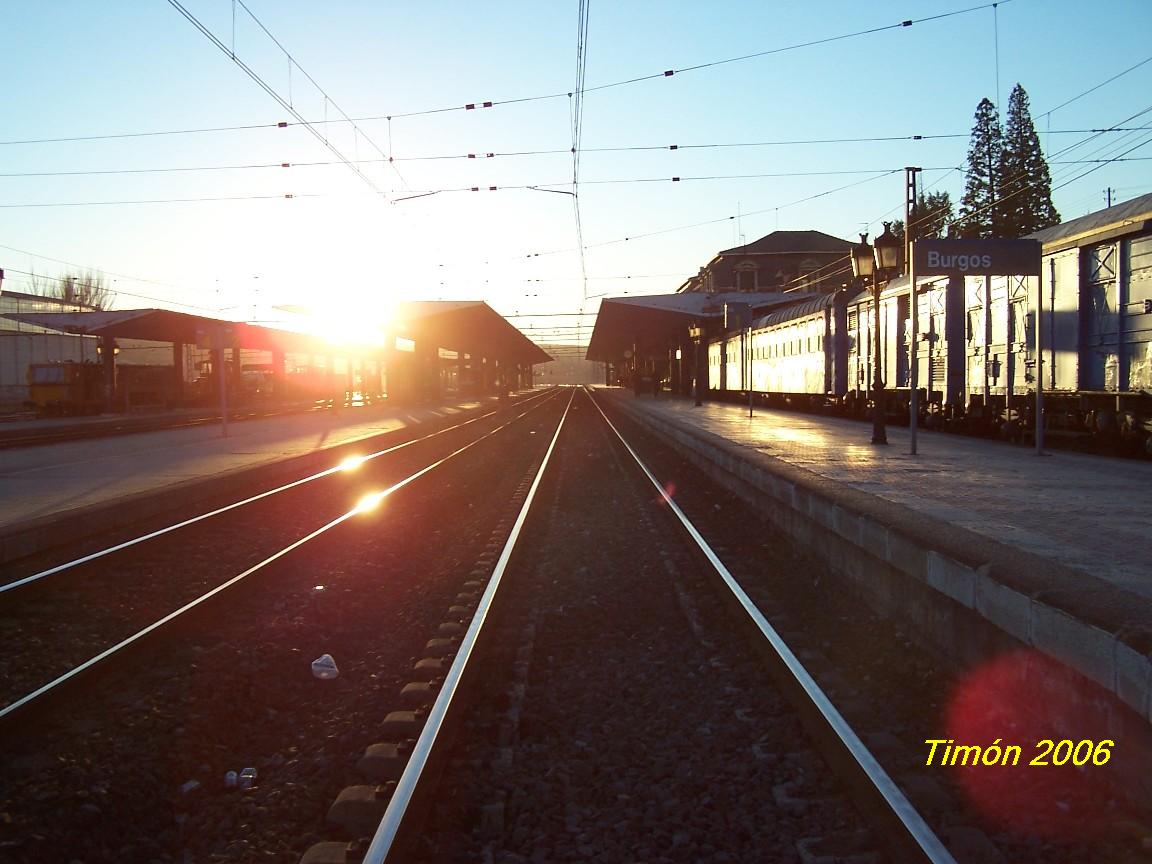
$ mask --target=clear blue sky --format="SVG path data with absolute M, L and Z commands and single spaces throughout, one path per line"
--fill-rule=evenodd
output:
M 994 9 L 964 2 L 590 2 L 578 196 L 585 253 L 580 261 L 572 196 L 520 188 L 456 193 L 459 187 L 545 187 L 571 192 L 572 100 L 576 80 L 577 2 L 411 3 L 244 0 L 297 65 L 231 0 L 183 0 L 186 9 L 306 119 L 392 118 L 314 125 L 350 161 L 394 156 L 395 162 L 359 162 L 364 179 L 338 161 L 304 126 L 25 144 L 17 141 L 272 124 L 295 119 L 167 1 L 43 2 L 3 7 L 5 104 L 0 129 L 0 261 L 12 290 L 26 289 L 22 270 L 55 277 L 69 268 L 52 258 L 105 272 L 121 308 L 183 303 L 226 318 L 272 320 L 281 304 L 323 305 L 334 318 L 366 320 L 394 299 L 483 299 L 503 314 L 594 311 L 601 295 L 671 292 L 718 251 L 779 229 L 816 229 L 848 240 L 901 214 L 903 166 L 923 166 L 925 187 L 958 197 L 975 106 L 985 95 L 1005 106 L 1013 84 L 1023 83 L 1050 159 L 1057 207 L 1066 219 L 1102 208 L 1107 186 L 1119 202 L 1152 190 L 1152 161 L 1117 161 L 1076 180 L 1094 165 L 1059 163 L 1117 156 L 1152 158 L 1152 133 L 1068 133 L 1109 127 L 1152 107 L 1152 61 L 1054 112 L 1046 113 L 1152 56 L 1152 4 L 1144 0 L 1007 0 Z M 877 32 L 692 70 L 694 66 L 880 28 Z M 577 318 L 516 318 L 524 327 L 572 326 Z M 398 116 L 471 103 L 520 101 L 484 109 Z M 575 332 L 531 330 L 539 341 L 574 341 Z M 779 142 L 884 137 L 904 140 L 797 144 Z M 138 204 L 90 203 L 212 198 L 252 199 Z M 493 159 L 428 159 L 471 153 L 502 153 Z M 180 168 L 214 170 L 84 174 Z M 1152 112 L 1126 125 L 1150 127 Z M 591 89 L 655 74 L 652 80 Z M 954 136 L 912 142 L 909 135 Z

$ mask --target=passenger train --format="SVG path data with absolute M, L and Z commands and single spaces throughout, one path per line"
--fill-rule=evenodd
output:
M 1042 277 L 917 277 L 917 373 L 921 425 L 1017 438 L 1034 427 L 1034 393 L 1042 369 L 1046 434 L 1092 439 L 1126 451 L 1152 453 L 1152 194 L 1030 235 L 1042 243 Z M 873 399 L 873 291 L 869 289 L 810 297 L 753 321 L 750 331 L 727 330 L 708 342 L 708 387 L 716 397 L 748 398 L 748 388 L 760 403 L 860 415 L 870 411 Z M 911 302 L 908 276 L 893 279 L 881 292 L 881 366 L 886 416 L 897 422 L 909 420 L 911 368 Z M 1042 364 L 1037 362 L 1035 327 L 1041 327 Z M 1038 322 L 1036 300 L 1043 299 Z

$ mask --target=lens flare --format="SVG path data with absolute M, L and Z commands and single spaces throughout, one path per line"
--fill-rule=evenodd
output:
M 363 496 L 356 505 L 354 512 L 359 513 L 369 512 L 377 508 L 386 496 L 385 492 L 377 492 Z
M 999 829 L 1020 836 L 1059 842 L 1093 840 L 1116 836 L 1117 826 L 1126 823 L 1128 805 L 1116 791 L 1130 786 L 1123 769 L 1148 759 L 1150 743 L 1146 727 L 1116 723 L 1125 712 L 1114 697 L 1094 683 L 1036 650 L 1022 650 L 1003 655 L 968 672 L 949 699 L 943 731 L 953 754 L 976 754 L 973 744 L 985 752 L 978 765 L 945 755 L 945 744 L 939 744 L 935 770 L 949 771 L 975 806 Z M 1009 758 L 991 759 L 1012 744 L 1019 748 Z

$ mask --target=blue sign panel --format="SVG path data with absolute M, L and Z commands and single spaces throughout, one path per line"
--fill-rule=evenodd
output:
M 992 240 L 988 239 L 956 240 L 924 239 L 913 242 L 913 259 L 916 276 L 943 275 L 954 276 L 989 275 L 1039 276 L 1041 271 L 1041 242 L 1034 240 Z

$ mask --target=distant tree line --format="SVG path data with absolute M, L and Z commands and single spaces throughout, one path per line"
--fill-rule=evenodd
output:
M 30 277 L 31 293 L 40 296 L 58 299 L 69 305 L 87 307 L 93 309 L 105 309 L 110 305 L 114 295 L 107 287 L 106 280 L 102 273 L 91 271 L 66 272 L 60 277 L 40 277 L 33 273 Z
M 1002 128 L 996 106 L 986 97 L 977 106 L 967 157 L 965 190 L 960 200 L 959 217 L 954 216 L 952 199 L 946 191 L 918 195 L 912 215 L 913 235 L 917 238 L 983 239 L 992 238 L 1018 238 L 1059 223 L 1060 217 L 1051 198 L 1051 178 L 1030 113 L 1027 92 L 1017 83 L 1010 95 L 1006 126 Z M 893 224 L 893 232 L 903 239 L 904 227 L 902 221 Z

